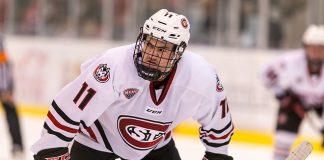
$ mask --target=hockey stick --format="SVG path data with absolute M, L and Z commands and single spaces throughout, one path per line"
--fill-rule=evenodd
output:
M 304 141 L 296 147 L 288 156 L 285 160 L 305 160 L 312 151 L 313 147 L 312 146 L 309 142 Z

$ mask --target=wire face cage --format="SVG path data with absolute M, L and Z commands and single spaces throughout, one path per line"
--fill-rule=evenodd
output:
M 143 34 L 145 33 L 141 33 L 138 37 L 136 42 L 135 47 L 133 58 L 139 76 L 146 80 L 153 81 L 157 81 L 162 80 L 170 74 L 172 70 L 176 65 L 178 60 L 180 59 L 181 55 L 176 52 L 178 46 L 172 43 L 166 41 L 162 38 L 158 38 L 151 35 Z

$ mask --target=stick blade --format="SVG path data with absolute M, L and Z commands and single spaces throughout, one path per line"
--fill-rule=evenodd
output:
M 312 151 L 313 147 L 312 146 L 309 142 L 304 141 L 300 144 L 291 152 L 290 153 L 286 159 L 287 160 L 305 160 Z

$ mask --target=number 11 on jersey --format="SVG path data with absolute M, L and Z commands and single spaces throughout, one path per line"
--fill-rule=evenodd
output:
M 228 105 L 227 98 L 226 98 L 220 102 L 220 104 L 222 107 L 222 117 L 221 118 L 223 119 L 229 111 Z
M 84 110 L 84 109 L 96 93 L 96 91 L 94 89 L 90 88 L 88 88 L 88 85 L 85 81 L 82 85 L 81 89 L 79 91 L 73 100 L 74 103 L 77 104 L 79 100 L 82 95 L 86 94 L 79 104 L 78 107 L 79 109 Z M 87 93 L 83 93 L 86 91 L 87 91 Z

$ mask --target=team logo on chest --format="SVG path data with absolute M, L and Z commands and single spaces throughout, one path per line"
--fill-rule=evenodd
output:
M 110 78 L 110 68 L 107 67 L 107 64 L 100 64 L 95 70 L 93 73 L 94 78 L 98 81 L 98 82 L 103 83 L 107 82 Z
M 131 99 L 134 95 L 138 93 L 139 89 L 134 88 L 130 88 L 123 91 L 124 96 L 128 99 Z
M 159 122 L 140 118 L 129 116 L 123 116 L 123 115 L 118 118 L 118 125 L 117 123 L 119 133 L 122 138 L 126 144 L 127 144 L 133 148 L 139 150 L 147 150 L 156 147 L 160 141 L 164 139 L 165 136 L 168 129 L 172 122 Z

